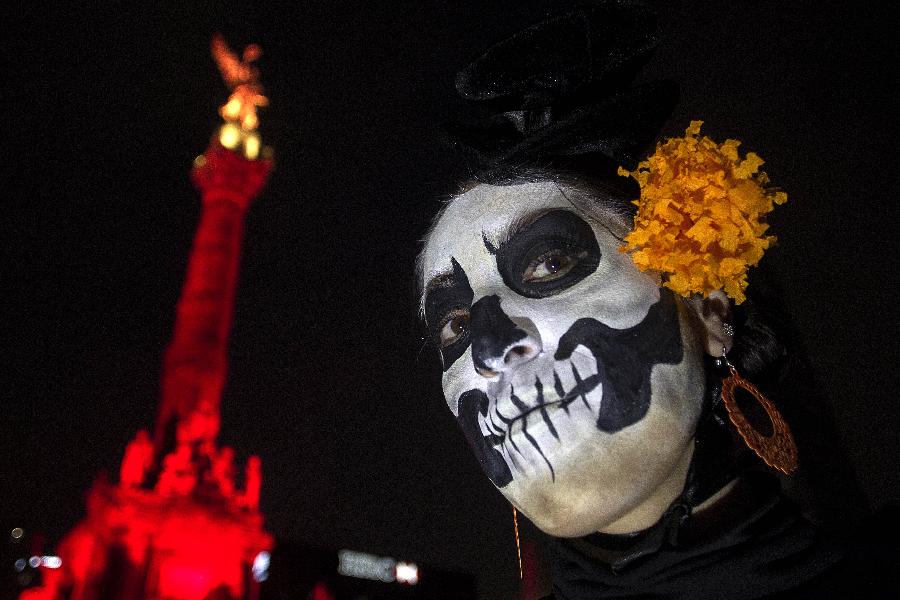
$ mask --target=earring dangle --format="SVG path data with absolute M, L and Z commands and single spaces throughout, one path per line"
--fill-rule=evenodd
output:
M 523 568 L 521 550 L 519 534 L 518 522 L 517 517 L 517 510 L 514 505 L 512 508 L 514 525 L 516 547 L 519 570 L 520 576 L 520 580 L 523 579 Z
M 729 362 L 723 347 L 722 361 L 731 374 L 722 381 L 721 396 L 729 415 L 731 421 L 747 445 L 768 465 L 787 475 L 794 473 L 798 466 L 798 452 L 793 436 L 788 425 L 784 420 L 773 403 L 767 398 L 752 384 L 740 376 L 734 366 Z M 756 399 L 765 411 L 772 425 L 772 433 L 766 436 L 753 427 L 738 406 L 735 397 L 736 388 L 743 388 Z

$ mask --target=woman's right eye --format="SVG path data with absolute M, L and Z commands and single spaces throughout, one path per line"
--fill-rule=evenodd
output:
M 521 277 L 522 283 L 529 284 L 544 283 L 561 279 L 576 267 L 579 261 L 587 256 L 587 251 L 576 252 L 565 249 L 556 249 L 539 256 L 529 263 Z
M 443 319 L 443 323 L 439 331 L 439 342 L 441 349 L 453 344 L 468 334 L 469 328 L 469 313 L 468 309 L 460 309 L 450 313 Z

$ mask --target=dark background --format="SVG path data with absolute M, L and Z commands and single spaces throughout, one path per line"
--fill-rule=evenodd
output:
M 454 73 L 490 44 L 571 1 L 271 2 L 228 5 L 216 2 L 30 4 L 4 14 L 2 263 L 2 360 L 0 364 L 0 507 L 3 521 L 44 530 L 52 544 L 83 515 L 82 494 L 101 469 L 115 474 L 126 442 L 154 419 L 161 352 L 167 344 L 200 202 L 187 177 L 191 160 L 204 149 L 227 93 L 207 50 L 211 33 L 221 30 L 234 48 L 253 40 L 264 48 L 260 66 L 272 105 L 261 113 L 263 138 L 276 150 L 277 170 L 248 217 L 223 413 L 222 440 L 240 455 L 261 454 L 265 473 L 262 502 L 269 530 L 282 538 L 414 559 L 477 574 L 484 597 L 510 597 L 518 585 L 510 507 L 481 474 L 440 395 L 438 364 L 420 337 L 412 272 L 419 241 L 442 196 L 464 172 L 435 141 L 438 124 L 461 110 L 452 88 Z M 873 509 L 900 498 L 897 462 L 900 422 L 896 396 L 897 264 L 896 33 L 887 12 L 875 3 L 769 2 L 663 2 L 665 40 L 645 71 L 645 79 L 672 78 L 682 86 L 682 100 L 664 133 L 677 136 L 693 117 L 707 121 L 704 131 L 719 140 L 736 136 L 767 160 L 766 170 L 791 198 L 771 219 L 781 244 L 765 258 L 821 390 L 823 408 L 833 411 L 838 433 L 828 445 L 845 451 L 865 500 Z

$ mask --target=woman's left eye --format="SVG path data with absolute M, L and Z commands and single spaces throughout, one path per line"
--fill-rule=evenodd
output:
M 588 254 L 584 251 L 577 252 L 561 249 L 555 249 L 540 256 L 530 262 L 523 273 L 522 278 L 522 283 L 532 283 L 549 282 L 562 278 L 567 274 Z

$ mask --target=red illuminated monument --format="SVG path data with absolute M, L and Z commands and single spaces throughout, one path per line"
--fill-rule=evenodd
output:
M 262 152 L 257 130 L 256 108 L 266 104 L 254 62 L 260 49 L 250 45 L 238 59 L 218 36 L 212 44 L 213 55 L 233 93 L 220 112 L 225 122 L 203 156 L 197 158 L 191 175 L 202 197 L 202 214 L 193 244 L 183 290 L 178 304 L 174 333 L 163 360 L 160 409 L 152 436 L 142 429 L 126 447 L 117 484 L 100 478 L 87 494 L 87 517 L 63 538 L 57 551 L 62 562 L 43 569 L 44 586 L 24 592 L 21 600 L 203 600 L 252 599 L 258 596 L 258 579 L 274 540 L 263 528 L 263 517 L 258 508 L 262 468 L 258 457 L 250 457 L 240 478 L 233 462 L 233 449 L 218 446 L 221 395 L 227 373 L 227 345 L 232 318 L 245 213 L 266 182 L 273 162 Z

